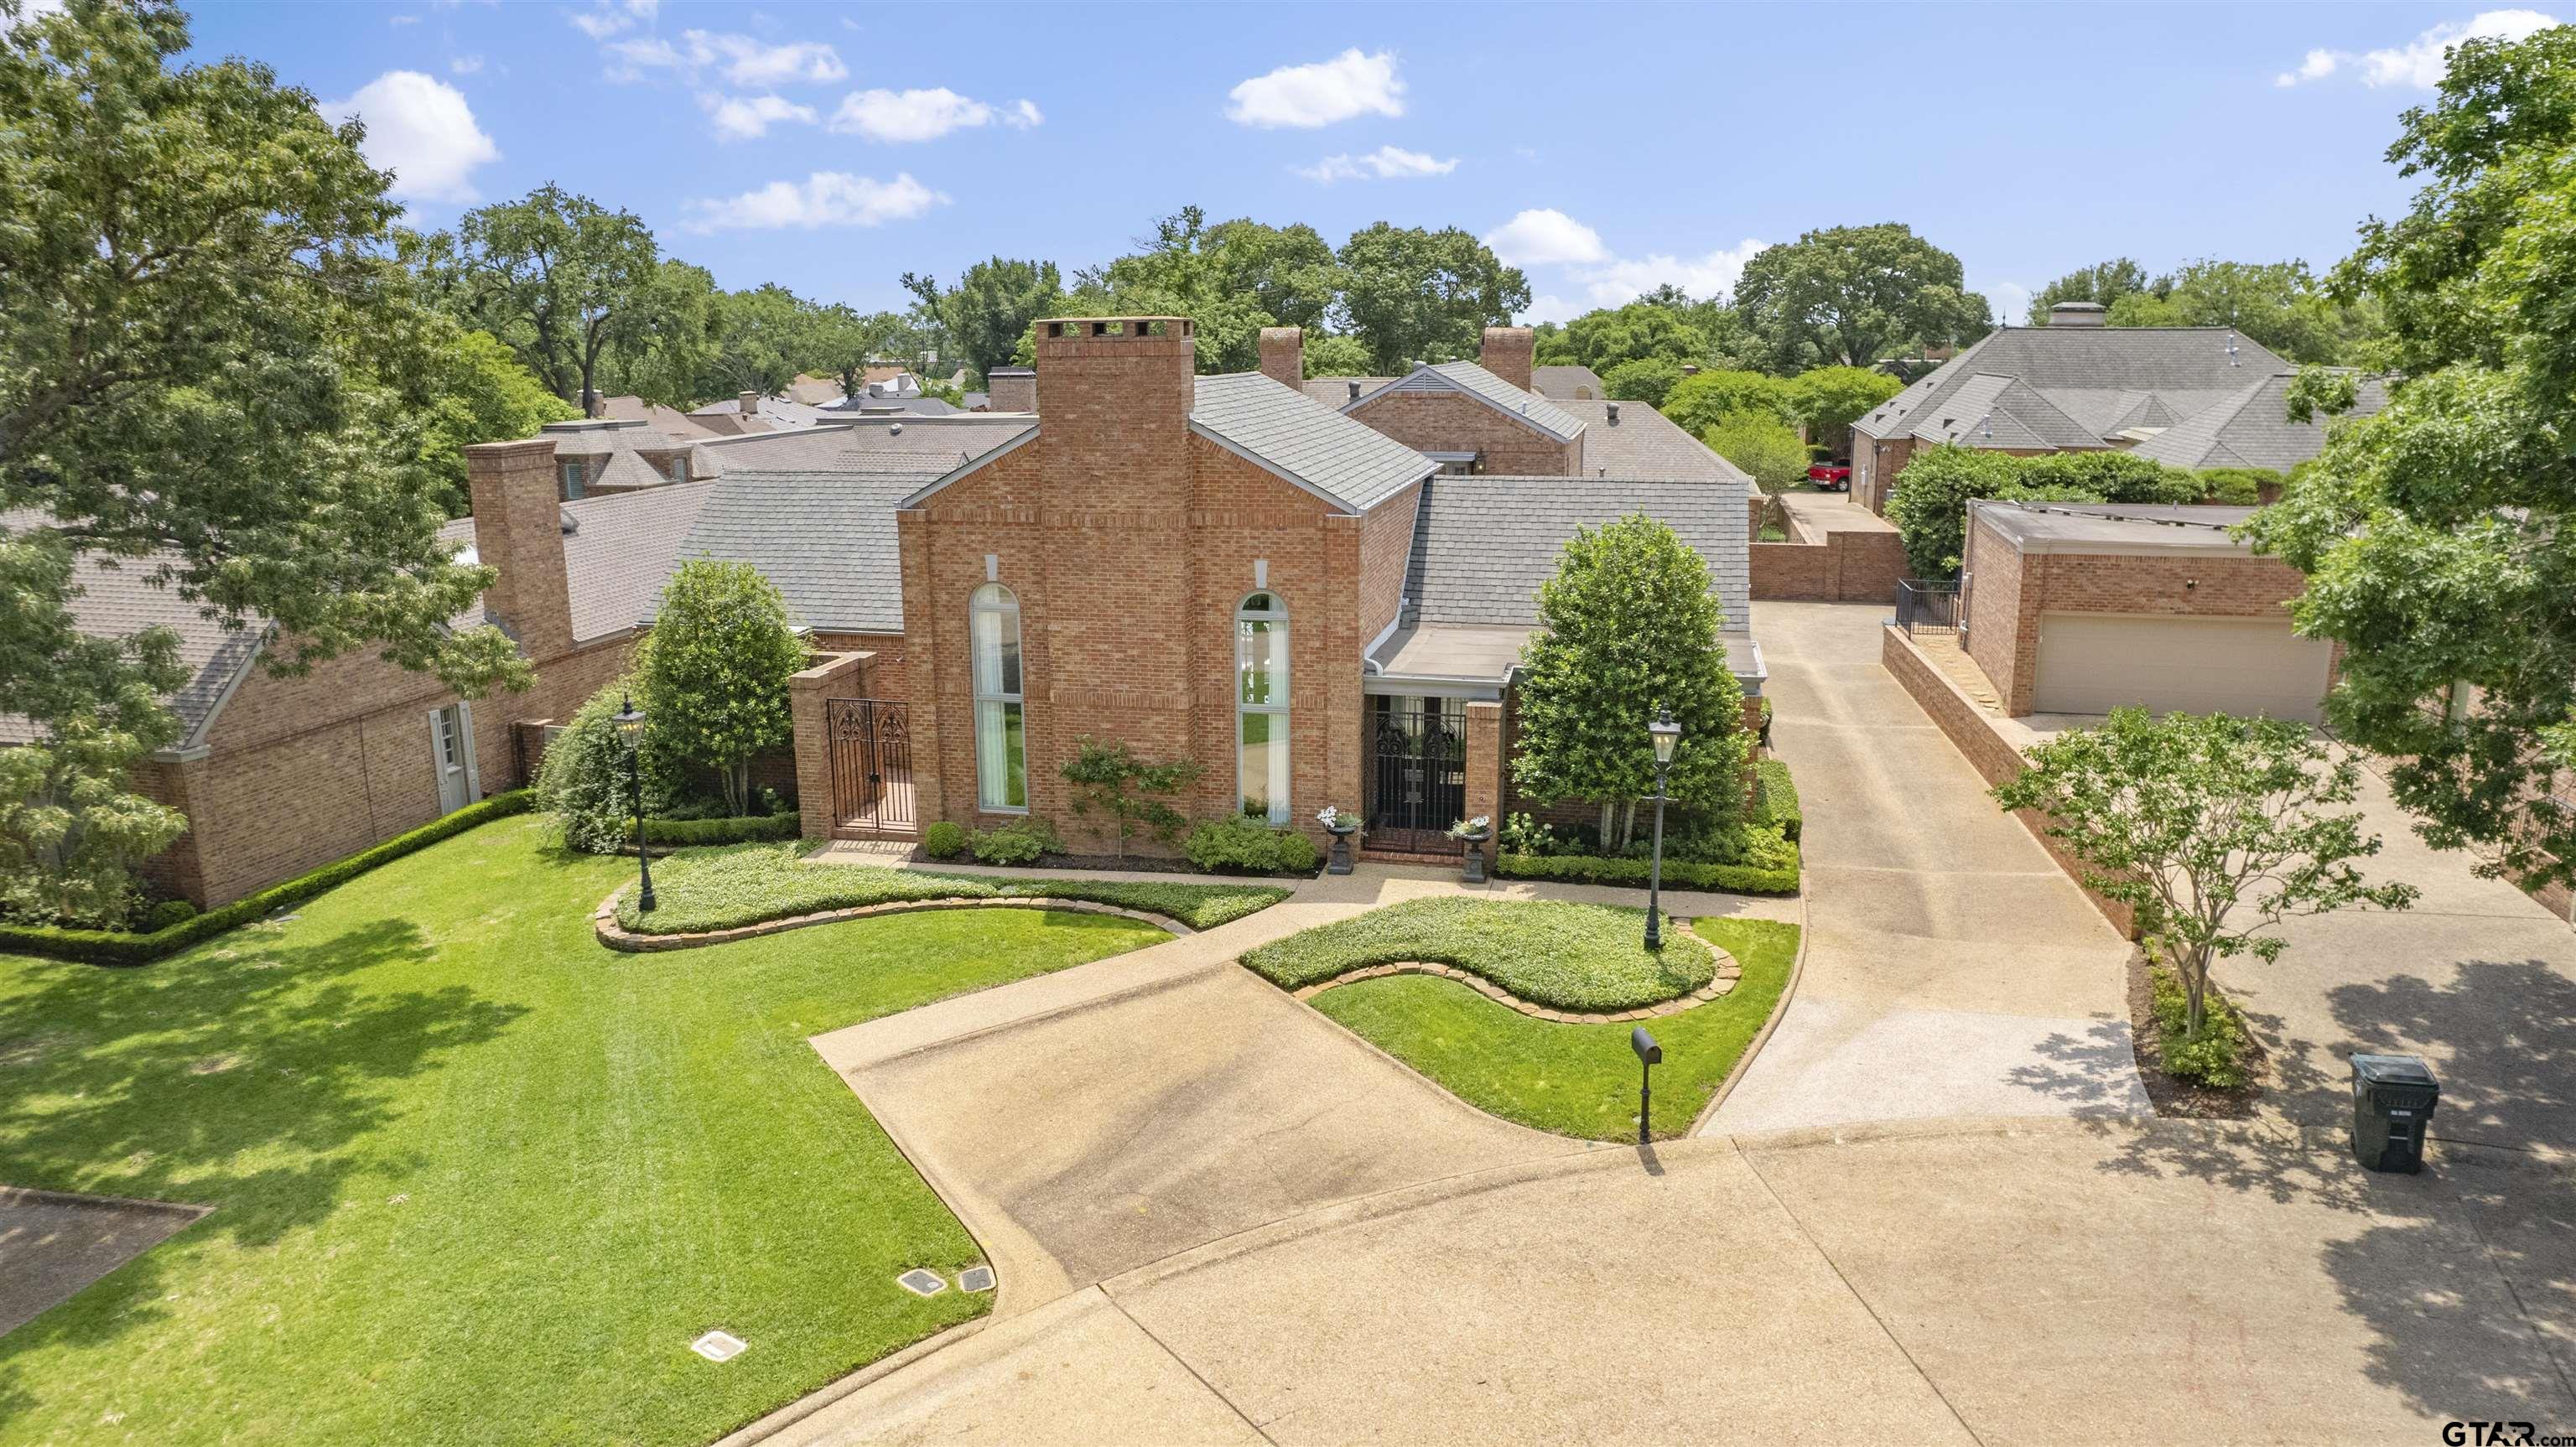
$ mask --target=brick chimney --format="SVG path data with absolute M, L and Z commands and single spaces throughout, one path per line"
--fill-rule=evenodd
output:
M 1030 368 L 1008 367 L 992 369 L 987 375 L 986 388 L 989 411 L 997 413 L 1037 413 L 1037 374 Z
M 1304 379 L 1302 329 L 1294 327 L 1265 327 L 1259 333 L 1259 371 L 1291 388 L 1300 388 Z
M 2084 301 L 2067 301 L 2054 304 L 2049 311 L 2047 324 L 2052 327 L 2085 327 L 2098 328 L 2105 325 L 2107 309 L 2100 303 Z
M 573 641 L 554 437 L 476 444 L 466 448 L 476 548 L 481 562 L 498 570 L 497 582 L 484 595 L 485 608 L 500 619 L 531 659 L 542 661 L 568 652 Z
M 738 410 L 740 415 L 746 417 L 757 415 L 759 410 L 760 395 L 757 391 L 745 390 L 738 393 Z
M 1517 387 L 1527 390 L 1532 387 L 1534 358 L 1534 332 L 1528 327 L 1488 327 L 1483 330 L 1480 364 L 1485 370 Z
M 1036 346 L 1043 436 L 1050 469 L 1058 475 L 1113 484 L 1129 507 L 1186 509 L 1189 480 L 1189 415 L 1194 402 L 1194 322 L 1180 317 L 1060 318 L 1041 322 Z

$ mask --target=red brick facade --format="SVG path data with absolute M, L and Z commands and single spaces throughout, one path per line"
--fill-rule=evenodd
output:
M 1583 470 L 1583 437 L 1560 441 L 1474 395 L 1461 392 L 1386 391 L 1345 414 L 1419 452 L 1477 452 L 1482 471 L 1500 476 L 1578 476 Z
M 2009 716 L 2034 712 L 2041 614 L 2051 612 L 2250 618 L 2283 616 L 2286 604 L 2304 592 L 2304 576 L 2281 559 L 2247 554 L 2195 554 L 2027 553 L 1972 511 L 1966 546 L 1968 653 L 1993 684 Z
M 1753 543 L 1750 547 L 1751 597 L 1756 600 L 1861 601 L 1893 603 L 1897 583 L 1908 574 L 1900 533 L 1833 529 L 1814 542 Z

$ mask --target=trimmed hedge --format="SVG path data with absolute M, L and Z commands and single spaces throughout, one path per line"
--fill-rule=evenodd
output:
M 1787 764 L 1775 758 L 1766 758 L 1757 763 L 1756 823 L 1779 825 L 1784 838 L 1793 843 L 1801 839 L 1803 818 L 1796 789 Z
M 801 837 L 802 813 L 793 811 L 779 814 L 701 819 L 646 819 L 644 835 L 650 844 L 684 847 L 782 841 Z M 633 834 L 630 819 L 629 838 Z
M 1503 878 L 1636 887 L 1642 889 L 1648 885 L 1651 860 L 1636 858 L 1607 858 L 1579 855 L 1543 856 L 1503 854 L 1494 861 L 1494 874 Z M 1757 895 L 1794 895 L 1799 891 L 1800 871 L 1795 865 L 1785 868 L 1766 868 L 1752 865 L 1698 863 L 1668 859 L 1663 862 L 1661 880 L 1664 887 Z
M 1714 975 L 1715 958 L 1705 944 L 1683 933 L 1668 938 L 1660 954 L 1643 949 L 1641 908 L 1548 901 L 1493 901 L 1448 897 L 1411 900 L 1299 932 L 1243 952 L 1241 964 L 1291 991 L 1370 965 L 1413 961 L 1447 963 L 1469 971 L 1536 1005 L 1588 1013 L 1607 1013 L 1663 1003 L 1705 986 Z
M 0 950 L 103 965 L 144 965 L 258 919 L 278 909 L 307 901 L 375 868 L 494 819 L 527 812 L 533 807 L 533 791 L 522 789 L 499 794 L 450 813 L 430 823 L 288 881 L 167 928 L 148 933 L 0 924 Z

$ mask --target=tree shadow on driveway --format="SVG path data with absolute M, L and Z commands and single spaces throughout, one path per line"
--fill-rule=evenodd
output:
M 2150 1108 L 2138 1076 L 2130 1033 L 2124 1022 L 2101 1020 L 2086 1028 L 2081 1039 L 2060 1031 L 2052 1032 L 2037 1043 L 2044 1062 L 2016 1067 L 2008 1077 L 2016 1086 L 2070 1103 L 2068 1114 L 2079 1117 L 2129 1117 L 2145 1113 Z

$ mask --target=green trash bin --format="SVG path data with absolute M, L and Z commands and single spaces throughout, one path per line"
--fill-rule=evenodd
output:
M 2423 1060 L 2416 1056 L 2360 1054 L 2350 1056 L 2354 1102 L 2353 1145 L 2357 1160 L 2369 1170 L 2412 1174 L 2421 1171 L 2427 1129 L 2440 1095 L 2437 1082 Z

